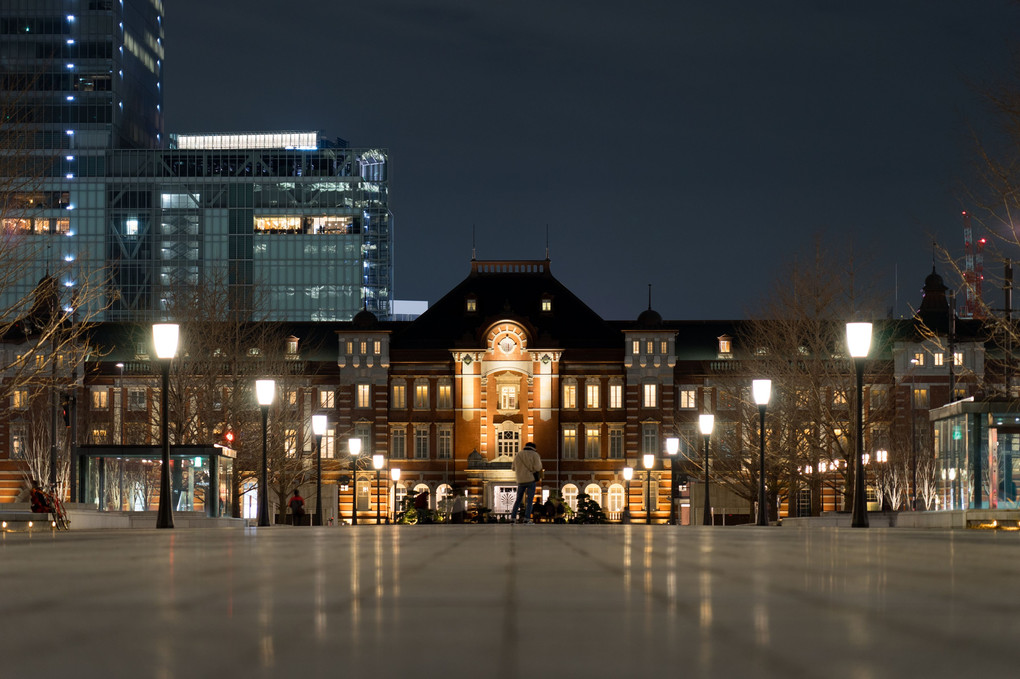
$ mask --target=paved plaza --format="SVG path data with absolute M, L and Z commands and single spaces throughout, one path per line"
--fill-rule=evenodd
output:
M 874 679 L 885 677 L 1008 677 L 1020 675 L 1020 595 L 1017 591 L 1020 533 L 999 531 L 646 526 L 468 525 L 460 526 L 366 526 L 335 528 L 263 528 L 7 533 L 0 544 L 0 676 L 7 677 L 335 677 L 627 677 L 640 676 Z

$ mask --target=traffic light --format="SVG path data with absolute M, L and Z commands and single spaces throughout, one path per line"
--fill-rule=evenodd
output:
M 67 394 L 63 394 L 61 397 L 61 404 L 60 406 L 62 419 L 65 427 L 70 427 L 70 400 Z
M 224 434 L 224 442 L 227 447 L 231 447 L 234 442 L 235 438 L 234 432 L 228 428 Z

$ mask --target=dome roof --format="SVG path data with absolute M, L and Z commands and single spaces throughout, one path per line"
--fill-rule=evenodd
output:
M 662 328 L 663 320 L 660 314 L 649 307 L 639 315 L 637 319 L 637 327 L 640 329 L 657 329 Z
M 376 316 L 365 308 L 353 317 L 352 322 L 354 327 L 358 329 L 371 329 L 377 327 L 378 323 L 378 320 Z

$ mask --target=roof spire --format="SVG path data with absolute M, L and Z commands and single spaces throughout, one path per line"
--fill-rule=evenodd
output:
M 650 282 L 648 285 L 648 309 L 651 310 L 652 308 L 652 285 Z
M 545 258 L 548 262 L 549 259 L 549 227 L 546 223 L 546 237 Z
M 476 260 L 476 254 L 475 231 L 475 226 L 473 223 L 472 228 L 472 249 L 471 260 L 474 261 Z

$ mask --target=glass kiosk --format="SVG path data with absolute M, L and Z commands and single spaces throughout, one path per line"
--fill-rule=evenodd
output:
M 154 511 L 158 508 L 161 447 L 157 446 L 131 445 L 87 445 L 76 448 L 72 470 L 77 473 L 71 484 L 76 488 L 78 502 L 95 505 L 101 511 Z M 172 511 L 199 511 L 210 517 L 228 516 L 233 482 L 235 451 L 221 446 L 171 446 L 171 485 L 173 496 Z

